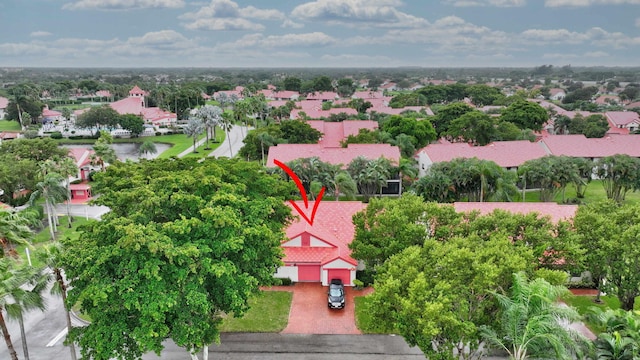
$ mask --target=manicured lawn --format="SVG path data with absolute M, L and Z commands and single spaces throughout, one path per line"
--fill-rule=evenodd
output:
M 606 193 L 601 180 L 592 180 L 587 186 L 584 199 L 579 199 L 583 203 L 591 203 L 606 199 Z M 625 203 L 632 204 L 640 202 L 640 192 L 628 192 L 625 199 Z M 539 202 L 539 191 L 530 190 L 526 192 L 525 198 L 526 202 Z M 565 190 L 565 199 L 577 198 L 574 185 L 570 183 Z M 562 200 L 562 195 L 561 193 L 556 196 L 555 201 L 561 204 Z M 513 201 L 521 201 L 521 194 Z
M 370 302 L 370 296 L 358 296 L 354 298 L 355 304 L 355 314 L 356 324 L 358 328 L 365 334 L 384 334 L 395 333 L 392 330 L 384 328 L 380 323 L 373 319 L 369 310 Z
M 601 296 L 602 303 L 599 304 L 594 302 L 595 296 L 575 296 L 571 295 L 562 299 L 563 301 L 577 310 L 579 314 L 584 315 L 588 313 L 591 307 L 596 307 L 602 309 L 602 310 L 611 309 L 615 310 L 620 308 L 620 303 L 617 297 L 611 295 Z M 596 335 L 604 330 L 604 328 L 600 327 L 589 321 L 585 321 L 585 323 Z M 639 298 L 636 298 L 634 309 L 636 310 L 640 310 L 640 303 Z
M 287 326 L 292 297 L 292 292 L 282 291 L 263 291 L 260 295 L 255 297 L 250 300 L 250 310 L 246 312 L 242 318 L 235 318 L 230 315 L 224 319 L 221 330 L 223 332 L 280 332 Z
M 18 131 L 22 130 L 20 125 L 17 121 L 1 120 L 0 121 L 0 131 Z
M 168 135 L 158 136 L 154 138 L 149 138 L 156 142 L 172 144 L 173 146 L 162 153 L 157 158 L 168 158 L 179 155 L 182 152 L 193 146 L 193 139 L 188 137 L 184 134 L 174 134 L 172 135 Z M 199 140 L 205 137 L 204 131 L 198 139 Z
M 91 221 L 83 217 L 74 217 L 72 223 L 72 228 L 68 228 L 67 220 L 67 216 L 61 216 L 59 219 L 60 224 L 56 235 L 56 240 L 67 238 L 76 238 L 80 235 L 77 231 L 78 227 Z M 36 258 L 34 254 L 37 250 L 40 247 L 44 244 L 49 242 L 51 238 L 48 225 L 34 235 L 34 236 L 31 242 L 35 249 L 31 249 L 31 260 L 34 267 L 43 266 Z M 28 261 L 26 254 L 25 246 L 18 246 L 16 250 L 21 258 L 26 262 Z
M 201 158 L 206 157 L 212 152 L 220 146 L 223 142 L 225 138 L 225 133 L 220 129 L 216 129 L 216 138 L 217 142 L 213 142 L 210 138 L 209 150 L 205 150 L 208 144 L 204 144 L 196 148 L 197 153 L 191 152 L 185 156 L 185 158 L 192 157 Z M 192 144 L 190 148 L 193 148 Z

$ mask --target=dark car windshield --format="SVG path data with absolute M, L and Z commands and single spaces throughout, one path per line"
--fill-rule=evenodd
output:
M 338 297 L 342 296 L 342 290 L 339 288 L 331 288 L 330 291 L 330 296 L 333 297 Z

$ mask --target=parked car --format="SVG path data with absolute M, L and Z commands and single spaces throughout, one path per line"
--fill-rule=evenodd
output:
M 328 307 L 332 309 L 343 309 L 345 306 L 345 298 L 344 285 L 341 279 L 332 279 L 329 286 L 328 299 Z

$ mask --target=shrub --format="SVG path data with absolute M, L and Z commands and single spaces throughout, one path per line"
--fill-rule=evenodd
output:
M 364 288 L 364 283 L 361 281 L 357 279 L 354 279 L 353 282 L 355 289 L 357 289 L 359 290 Z
M 157 136 L 161 136 L 162 134 L 162 133 L 158 131 L 159 132 L 155 132 L 156 137 Z
M 72 129 L 71 134 L 75 134 L 76 132 L 77 131 L 73 130 Z
M 364 269 L 366 270 L 357 270 L 356 273 L 356 279 L 361 281 L 365 287 L 368 286 L 373 285 L 374 279 L 374 272 L 370 270 Z
M 280 281 L 281 279 L 281 284 L 284 286 L 288 286 L 292 285 L 293 282 L 292 281 L 290 278 L 281 278 Z
M 63 137 L 61 132 L 57 131 L 50 133 L 50 137 L 53 139 L 62 139 Z
M 76 179 L 78 180 L 74 180 L 69 183 L 71 184 L 78 184 L 82 183 L 83 180 L 81 179 Z

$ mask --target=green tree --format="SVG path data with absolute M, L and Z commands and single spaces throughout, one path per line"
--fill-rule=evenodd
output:
M 105 164 L 112 164 L 118 160 L 114 149 L 110 145 L 113 140 L 111 136 L 108 132 L 104 131 L 100 131 L 100 137 L 96 141 L 93 146 L 94 154 L 91 155 L 91 162 L 95 164 L 99 164 L 103 172 L 105 169 Z
M 281 265 L 282 250 L 279 243 L 285 239 L 284 226 L 292 220 L 290 208 L 284 202 L 295 189 L 295 185 L 265 174 L 260 164 L 227 159 L 208 158 L 200 163 L 197 159 L 157 160 L 143 162 L 116 163 L 106 171 L 96 175 L 95 191 L 102 195 L 95 201 L 112 209 L 100 222 L 89 223 L 79 237 L 62 240 L 65 250 L 61 263 L 70 282 L 67 306 L 79 303 L 80 311 L 91 317 L 92 323 L 86 327 L 72 329 L 69 340 L 79 343 L 83 357 L 101 360 L 114 358 L 138 358 L 149 350 L 159 354 L 163 347 L 163 341 L 169 338 L 192 354 L 218 340 L 222 312 L 240 317 L 248 309 L 250 296 L 258 292 L 260 286 L 272 283 L 274 269 Z
M 596 353 L 596 359 L 601 360 L 629 360 L 636 359 L 640 354 L 640 319 L 637 313 L 633 311 L 627 311 L 620 309 L 614 310 L 608 309 L 604 311 L 598 307 L 591 307 L 587 317 L 591 322 L 606 329 L 600 333 L 594 342 Z
M 29 218 L 25 217 L 23 212 L 11 212 L 4 209 L 0 209 L 0 258 L 7 257 L 14 257 L 18 256 L 14 248 L 19 245 L 23 245 L 30 246 L 30 239 L 32 232 L 29 226 L 31 222 Z
M 115 127 L 119 123 L 121 115 L 107 104 L 93 108 L 77 117 L 76 126 L 80 127 L 101 129 L 107 127 Z
M 337 85 L 337 92 L 340 97 L 347 98 L 351 96 L 355 92 L 356 88 L 356 86 L 351 78 L 342 78 L 338 80 Z
M 396 138 L 400 134 L 405 134 L 411 136 L 413 145 L 417 150 L 422 148 L 432 141 L 436 139 L 436 133 L 431 123 L 427 120 L 417 120 L 414 118 L 408 117 L 404 117 L 394 114 L 381 123 L 380 130 L 381 130 L 390 134 L 392 138 Z
M 324 76 L 319 76 L 313 79 L 313 90 L 317 92 L 332 91 L 334 90 L 332 83 L 332 80 L 327 76 L 322 75 Z
M 438 137 L 442 136 L 448 132 L 451 122 L 466 113 L 475 110 L 471 106 L 465 103 L 461 102 L 456 102 L 445 106 L 438 110 L 435 117 L 431 121 L 436 132 Z
M 616 155 L 605 157 L 599 160 L 595 165 L 595 174 L 601 179 L 608 199 L 611 199 L 619 203 L 623 202 L 627 193 L 631 190 L 635 190 L 639 187 L 640 175 L 640 159 L 624 154 L 616 154 Z
M 567 327 L 563 322 L 577 321 L 579 316 L 575 309 L 557 304 L 557 299 L 569 292 L 564 286 L 551 285 L 545 279 L 536 279 L 529 281 L 524 273 L 515 273 L 510 297 L 499 293 L 494 294 L 498 300 L 501 310 L 501 314 L 499 326 L 483 326 L 480 331 L 484 339 L 490 344 L 507 352 L 512 360 L 521 360 L 537 358 L 573 359 L 574 354 L 581 354 L 587 340 L 577 331 Z
M 125 114 L 119 116 L 117 120 L 118 124 L 125 130 L 127 130 L 131 133 L 131 137 L 138 137 L 144 130 L 144 120 L 140 116 L 132 114 Z
M 495 123 L 492 117 L 480 111 L 472 111 L 464 114 L 450 122 L 448 131 L 446 133 L 447 138 L 454 141 L 460 141 L 472 143 L 475 145 L 483 146 L 489 144 L 496 136 L 496 130 Z
M 412 158 L 416 151 L 414 144 L 413 138 L 409 135 L 402 133 L 397 135 L 394 139 L 390 141 L 391 144 L 399 147 L 401 152 L 402 157 L 407 158 Z
M 138 150 L 140 159 L 142 156 L 146 157 L 150 154 L 156 154 L 157 150 L 156 146 L 154 142 L 150 140 L 145 140 L 140 146 Z
M 517 101 L 508 106 L 502 113 L 500 119 L 506 121 L 513 123 L 522 129 L 530 129 L 534 131 L 541 131 L 543 125 L 547 122 L 548 118 L 547 112 L 543 107 L 536 103 L 523 100 Z
M 221 119 L 220 123 L 220 127 L 225 131 L 227 140 L 228 140 L 229 148 L 230 154 L 229 152 L 230 157 L 233 157 L 233 151 L 231 143 L 230 132 L 232 129 L 234 125 L 233 120 L 232 113 L 226 112 L 224 112 Z
M 0 154 L 6 154 L 18 160 L 28 159 L 38 163 L 51 159 L 64 157 L 68 155 L 68 149 L 66 148 L 59 147 L 57 142 L 55 140 L 48 138 L 37 138 L 35 139 L 17 139 L 10 141 L 4 141 L 0 146 Z
M 310 144 L 317 143 L 323 134 L 319 131 L 313 128 L 306 122 L 298 120 L 291 120 L 289 121 L 285 121 L 280 124 L 280 130 L 284 139 L 291 144 Z
M 61 184 L 64 180 L 60 174 L 54 172 L 45 174 L 43 180 L 36 185 L 36 190 L 32 192 L 29 201 L 31 206 L 34 206 L 36 200 L 41 198 L 44 199 L 47 216 L 51 239 L 55 241 L 55 234 L 57 230 L 57 214 L 55 210 L 56 204 L 67 199 L 68 194 L 67 189 L 63 186 Z
M 496 102 L 501 100 L 505 98 L 505 95 L 501 92 L 499 88 L 494 87 L 483 84 L 470 85 L 472 86 L 467 87 L 467 92 L 469 97 L 473 103 L 477 106 L 493 105 Z
M 349 173 L 345 171 L 338 171 L 334 176 L 333 180 L 334 188 L 335 200 L 338 201 L 340 194 L 344 195 L 348 199 L 353 199 L 357 193 L 357 185 Z
M 376 159 L 368 160 L 361 157 L 356 157 L 348 166 L 347 172 L 348 171 L 358 186 L 359 193 L 363 195 L 365 202 L 368 202 L 370 197 L 374 196 L 376 194 L 381 194 L 382 189 L 390 178 L 391 174 L 392 165 L 390 161 L 383 157 Z
M 372 144 L 381 143 L 380 130 L 372 130 L 364 128 L 360 128 L 357 135 L 348 135 L 346 139 L 341 142 L 342 147 L 347 147 L 348 144 Z
M 3 310 L 7 312 L 8 317 L 17 319 L 21 324 L 21 328 L 25 358 L 28 358 L 28 351 L 26 345 L 26 337 L 23 329 L 22 320 L 24 312 L 34 309 L 39 309 L 44 310 L 44 304 L 41 295 L 44 285 L 38 280 L 40 276 L 39 269 L 34 268 L 25 264 L 20 264 L 13 259 L 5 257 L 0 259 L 0 329 L 3 335 L 12 360 L 18 360 L 17 354 L 13 346 L 3 313 Z M 22 288 L 26 284 L 35 286 L 30 290 L 26 290 Z
M 533 184 L 540 189 L 540 201 L 547 202 L 553 200 L 557 194 L 562 193 L 562 199 L 564 203 L 564 192 L 568 184 L 582 181 L 578 167 L 571 159 L 565 156 L 552 156 L 554 155 L 526 161 L 518 170 L 518 174 L 525 177 L 528 184 Z
M 284 89 L 290 91 L 295 91 L 299 92 L 301 89 L 302 82 L 300 78 L 290 76 L 290 77 L 285 78 L 283 83 L 284 85 Z
M 183 128 L 183 132 L 189 137 L 193 139 L 193 153 L 197 153 L 196 148 L 196 143 L 198 138 L 203 131 L 205 131 L 205 126 L 201 118 L 191 117 L 188 122 L 186 126 Z
M 206 134 L 207 138 L 206 145 L 207 143 L 206 149 L 209 149 L 209 136 L 211 129 L 213 132 L 212 137 L 215 141 L 216 137 L 216 128 L 219 124 L 222 116 L 222 110 L 219 106 L 205 105 L 197 110 L 196 116 L 202 120 L 206 127 L 207 132 Z

